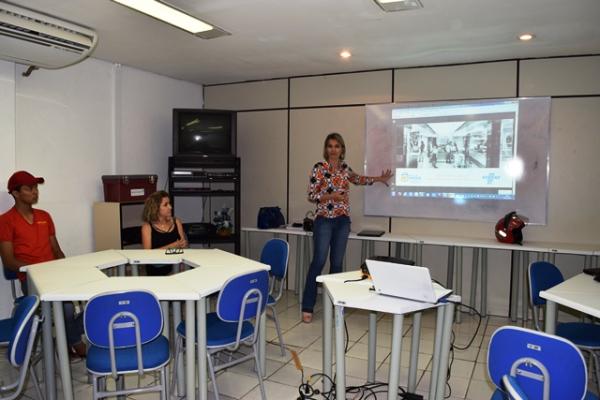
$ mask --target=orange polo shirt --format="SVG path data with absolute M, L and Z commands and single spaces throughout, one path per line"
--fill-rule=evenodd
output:
M 50 237 L 55 235 L 55 228 L 50 214 L 45 211 L 36 209 L 33 210 L 33 222 L 31 225 L 14 207 L 0 216 L 0 242 L 12 242 L 14 255 L 19 260 L 28 264 L 34 264 L 53 260 L 55 259 L 50 242 Z M 26 274 L 18 272 L 19 280 L 24 281 L 26 278 Z

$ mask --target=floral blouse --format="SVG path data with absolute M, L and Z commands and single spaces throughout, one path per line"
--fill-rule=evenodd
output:
M 358 175 L 344 162 L 340 163 L 337 169 L 326 161 L 315 163 L 310 176 L 310 182 L 308 190 L 308 197 L 311 202 L 315 202 L 317 205 L 316 215 L 329 218 L 349 215 L 349 205 L 347 200 L 337 201 L 331 200 L 321 201 L 321 197 L 326 194 L 339 193 L 349 193 L 350 182 L 356 185 L 373 185 L 374 179 L 369 177 Z

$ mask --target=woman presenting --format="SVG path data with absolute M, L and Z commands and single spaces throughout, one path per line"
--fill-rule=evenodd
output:
M 189 246 L 180 219 L 172 217 L 172 208 L 168 193 L 164 191 L 159 191 L 152 194 L 146 199 L 142 216 L 144 222 L 141 228 L 142 244 L 144 249 L 149 249 L 184 248 Z M 146 269 L 147 275 L 152 276 L 163 276 L 169 274 L 172 269 L 172 265 L 149 265 Z
M 343 259 L 350 230 L 349 205 L 349 189 L 350 183 L 357 185 L 371 185 L 377 181 L 387 185 L 392 175 L 391 170 L 382 171 L 381 176 L 375 177 L 362 176 L 355 173 L 344 160 L 346 151 L 344 141 L 341 135 L 337 133 L 331 133 L 325 138 L 323 153 L 324 160 L 314 165 L 311 173 L 308 194 L 309 201 L 317 204 L 316 217 L 313 227 L 313 245 L 314 251 L 304 289 L 302 307 L 304 323 L 311 323 L 313 310 L 316 299 L 316 277 L 320 275 L 326 261 L 328 252 L 330 252 L 330 273 L 341 272 Z

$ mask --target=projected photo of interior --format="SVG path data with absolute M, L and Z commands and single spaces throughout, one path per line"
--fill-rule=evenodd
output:
M 394 146 L 396 150 L 395 189 L 392 195 L 415 197 L 451 197 L 501 199 L 513 199 L 515 194 L 515 176 L 511 176 L 510 164 L 516 157 L 515 134 L 515 119 L 518 112 L 518 101 L 494 104 L 476 105 L 446 105 L 427 107 L 409 111 L 401 109 L 392 110 Z M 427 191 L 419 190 L 427 187 Z
M 498 216 L 515 209 L 527 215 L 532 223 L 546 223 L 547 205 L 550 105 L 550 98 L 507 98 L 458 101 L 448 101 L 375 105 L 366 107 L 365 165 L 367 174 L 375 175 L 388 168 L 395 172 L 390 187 L 370 187 L 365 190 L 365 214 L 377 216 L 398 216 L 422 218 L 441 218 L 482 221 L 496 221 Z

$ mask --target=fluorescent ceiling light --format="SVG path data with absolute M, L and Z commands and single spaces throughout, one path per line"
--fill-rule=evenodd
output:
M 143 13 L 160 20 L 194 34 L 212 30 L 213 26 L 161 2 L 154 0 L 112 0 L 114 1 Z
M 417 9 L 424 8 L 420 0 L 374 0 L 378 6 L 387 12 L 402 11 Z

